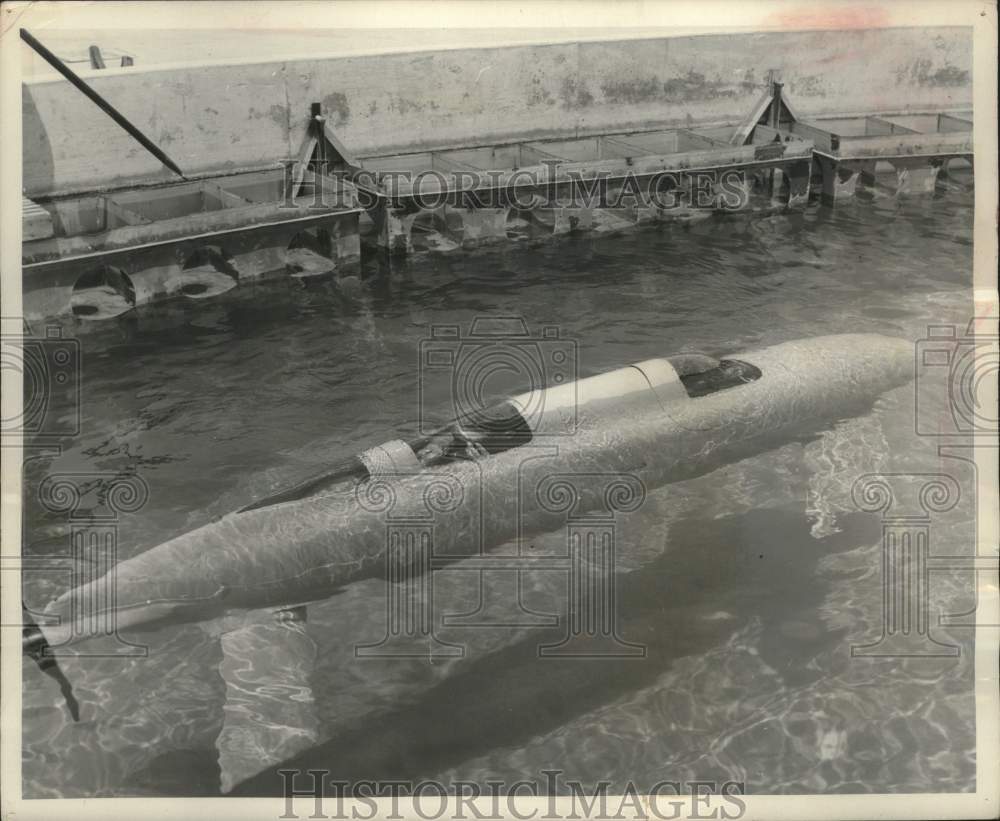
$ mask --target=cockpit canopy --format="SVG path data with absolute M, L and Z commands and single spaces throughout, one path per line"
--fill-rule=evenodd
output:
M 529 443 L 534 435 L 528 423 L 515 406 L 509 402 L 502 402 L 465 415 L 449 423 L 428 436 L 411 444 L 420 462 L 426 465 L 445 459 L 476 458 L 509 450 Z
M 762 376 L 761 371 L 752 364 L 739 360 L 724 359 L 720 360 L 701 354 L 684 354 L 666 358 L 677 372 L 689 398 L 697 398 L 757 380 Z
M 717 359 L 701 354 L 683 354 L 666 358 L 649 360 L 617 370 L 551 388 L 536 390 L 463 415 L 428 435 L 407 441 L 392 440 L 324 473 L 248 506 L 246 510 L 304 498 L 340 482 L 364 480 L 384 470 L 410 472 L 457 459 L 477 459 L 528 444 L 537 436 L 553 433 L 546 424 L 554 419 L 557 426 L 575 430 L 577 416 L 620 418 L 632 409 L 654 403 L 654 407 L 666 407 L 669 403 L 707 396 L 757 380 L 763 375 L 754 365 L 740 360 Z
M 626 368 L 553 388 L 520 395 L 461 417 L 431 436 L 447 458 L 470 458 L 503 452 L 529 443 L 535 435 L 549 433 L 544 428 L 547 415 L 557 415 L 562 419 L 577 412 L 621 416 L 638 402 L 653 401 L 664 407 L 667 402 L 698 398 L 754 381 L 762 376 L 760 370 L 751 364 L 738 360 L 718 360 L 703 354 L 683 354 L 665 359 L 646 361 Z

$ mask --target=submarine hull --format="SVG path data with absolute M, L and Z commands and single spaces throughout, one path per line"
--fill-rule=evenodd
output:
M 310 497 L 237 513 L 185 534 L 117 565 L 113 580 L 99 580 L 61 595 L 46 612 L 61 617 L 59 625 L 41 628 L 52 648 L 92 635 L 113 609 L 117 629 L 152 627 L 166 620 L 204 620 L 235 610 L 289 606 L 325 598 L 351 582 L 385 573 L 388 526 L 395 522 L 433 522 L 433 554 L 439 560 L 477 555 L 503 543 L 563 527 L 569 513 L 601 509 L 612 503 L 627 511 L 631 497 L 662 485 L 691 478 L 830 426 L 839 419 L 864 414 L 880 395 L 913 379 L 913 348 L 906 341 L 876 335 L 843 335 L 795 341 L 733 356 L 761 371 L 759 379 L 695 398 L 666 399 L 653 395 L 616 415 L 581 407 L 570 435 L 536 436 L 530 443 L 480 459 L 456 460 L 418 472 L 379 472 L 360 482 L 346 482 Z M 567 503 L 565 477 L 572 477 L 572 500 Z M 612 477 L 630 477 L 623 484 Z

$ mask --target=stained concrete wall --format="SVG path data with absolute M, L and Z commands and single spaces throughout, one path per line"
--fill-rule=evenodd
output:
M 760 96 L 768 68 L 779 69 L 794 107 L 806 115 L 972 108 L 972 29 L 951 28 L 714 35 L 626 41 L 567 43 L 141 71 L 126 68 L 93 78 L 91 84 L 190 173 L 261 167 L 296 155 L 312 101 L 321 101 L 342 141 L 359 156 L 469 143 L 650 127 L 739 121 Z M 23 97 L 24 187 L 29 196 L 169 178 L 169 173 L 80 93 L 62 79 L 25 84 Z

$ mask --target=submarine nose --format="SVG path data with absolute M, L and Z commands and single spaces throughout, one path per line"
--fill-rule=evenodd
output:
M 915 350 L 913 342 L 905 339 L 877 334 L 865 335 L 869 340 L 873 353 L 878 356 L 883 368 L 888 372 L 888 378 L 894 385 L 902 385 L 915 378 Z
M 910 383 L 915 377 L 914 357 L 915 353 L 914 343 L 905 339 L 877 334 L 858 333 L 815 337 L 791 341 L 745 356 L 746 360 L 760 368 L 765 375 L 774 374 L 778 379 L 774 389 L 791 393 L 804 393 L 810 397 L 808 401 L 820 407 L 845 407 L 854 401 L 869 401 L 886 392 Z M 788 380 L 783 388 L 776 387 L 784 378 Z
M 821 350 L 815 358 L 815 367 L 822 368 L 825 363 L 831 365 L 838 364 L 848 377 L 871 383 L 885 391 L 906 384 L 914 378 L 914 344 L 910 340 L 874 333 L 860 333 L 821 337 L 814 340 Z
M 915 378 L 914 358 L 915 354 L 914 343 L 906 339 L 878 334 L 848 334 L 821 338 L 823 353 L 815 359 L 815 367 L 822 369 L 825 362 L 839 372 L 845 388 L 875 396 L 905 385 Z

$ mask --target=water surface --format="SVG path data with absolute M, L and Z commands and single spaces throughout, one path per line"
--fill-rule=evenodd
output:
M 962 653 L 949 659 L 852 658 L 851 646 L 875 641 L 881 632 L 880 523 L 850 502 L 854 479 L 872 470 L 953 473 L 972 492 L 961 463 L 941 462 L 933 443 L 915 436 L 912 387 L 885 396 L 868 417 L 845 421 L 815 441 L 794 442 L 697 480 L 657 490 L 620 533 L 620 635 L 649 648 L 644 660 L 539 661 L 532 628 L 447 629 L 441 635 L 468 644 L 462 660 L 358 660 L 353 645 L 384 633 L 384 582 L 364 582 L 310 609 L 309 631 L 321 651 L 313 688 L 321 718 L 320 745 L 300 759 L 345 778 L 543 779 L 542 769 L 557 767 L 580 781 L 738 780 L 754 793 L 967 791 L 974 788 L 975 752 L 971 630 L 939 629 Z M 436 323 L 467 325 L 478 316 L 521 315 L 534 333 L 549 325 L 577 344 L 580 376 L 687 349 L 719 354 L 823 333 L 878 332 L 918 340 L 928 324 L 967 323 L 971 311 L 972 196 L 965 191 L 929 198 L 871 200 L 768 217 L 725 216 L 686 226 L 666 225 L 608 238 L 574 237 L 546 244 L 510 246 L 368 265 L 364 285 L 352 293 L 279 284 L 240 289 L 209 303 L 156 306 L 109 326 L 77 328 L 83 349 L 82 428 L 56 455 L 37 453 L 26 462 L 25 551 L 42 554 L 69 550 L 70 522 L 41 508 L 34 490 L 49 473 L 136 471 L 149 486 L 149 501 L 118 523 L 120 555 L 131 556 L 411 426 L 417 411 L 418 349 Z M 219 794 L 216 748 L 224 696 L 217 636 L 191 625 L 145 636 L 149 658 L 65 660 L 81 704 L 82 721 L 70 722 L 55 684 L 30 664 L 24 667 L 24 789 L 28 797 Z M 932 536 L 952 553 L 972 552 L 972 507 L 964 502 L 936 521 Z M 971 578 L 939 573 L 931 594 L 941 613 L 970 608 Z M 441 573 L 441 599 L 473 608 L 478 594 L 474 574 Z M 565 596 L 556 580 L 539 575 L 526 583 L 525 602 L 546 613 Z M 39 608 L 67 583 L 53 575 L 26 579 L 27 598 Z M 447 394 L 439 391 L 426 401 L 447 417 Z M 277 790 L 273 775 L 254 789 Z

